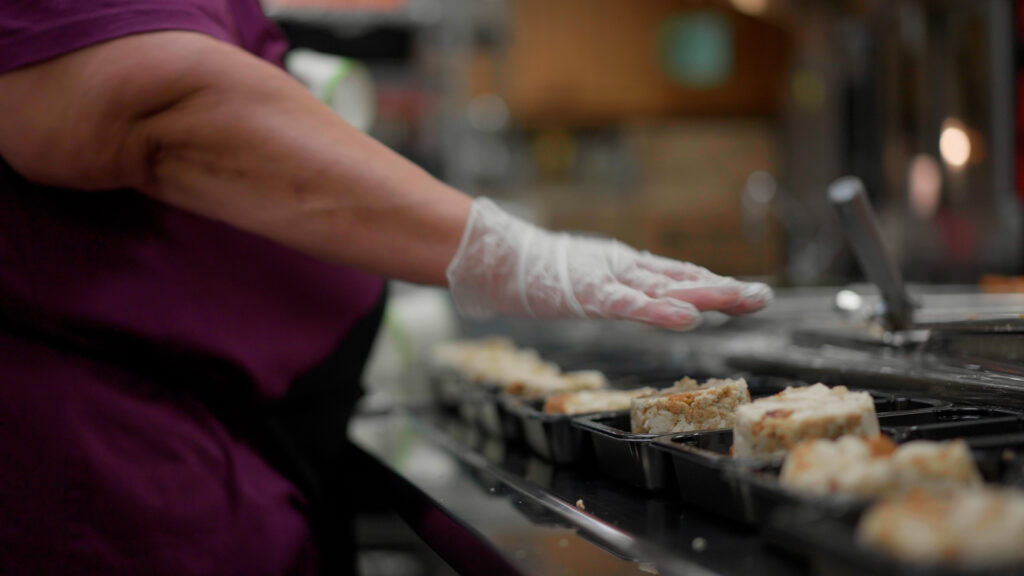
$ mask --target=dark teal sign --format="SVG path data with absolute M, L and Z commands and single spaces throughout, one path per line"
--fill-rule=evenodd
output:
M 695 88 L 711 88 L 722 84 L 733 74 L 735 66 L 734 30 L 731 21 L 723 14 L 717 11 L 698 11 L 675 17 L 664 23 L 661 31 L 659 46 L 663 70 L 672 80 L 682 85 Z

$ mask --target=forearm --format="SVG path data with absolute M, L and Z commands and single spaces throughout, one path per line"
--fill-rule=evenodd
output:
M 469 211 L 470 200 L 426 174 L 419 168 L 346 123 L 288 79 L 276 78 L 277 70 L 267 68 L 261 81 L 276 84 L 254 93 L 243 85 L 219 84 L 192 93 L 172 107 L 139 123 L 136 134 L 146 148 L 146 171 L 137 188 L 168 203 L 211 217 L 326 259 L 417 282 L 443 284 L 445 267 L 455 251 Z
M 237 49 L 198 34 L 169 32 L 130 37 L 87 49 L 0 80 L 0 99 L 10 99 L 24 109 L 25 124 L 0 126 L 0 151 L 19 171 L 42 183 L 89 189 L 129 187 L 183 209 L 253 232 L 317 257 L 416 282 L 443 284 L 445 267 L 456 250 L 469 211 L 470 199 L 441 183 L 411 163 L 350 126 L 279 69 Z

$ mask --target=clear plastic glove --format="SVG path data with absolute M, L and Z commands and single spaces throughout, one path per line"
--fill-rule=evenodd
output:
M 459 311 L 470 317 L 487 317 L 497 314 L 542 317 L 585 317 L 633 320 L 679 330 L 691 329 L 700 323 L 700 310 L 716 310 L 729 314 L 742 314 L 759 310 L 772 300 L 774 294 L 766 284 L 746 283 L 714 274 L 702 267 L 641 252 L 615 241 L 552 233 L 509 215 L 488 199 L 480 198 L 474 202 L 459 248 L 447 270 L 450 290 Z

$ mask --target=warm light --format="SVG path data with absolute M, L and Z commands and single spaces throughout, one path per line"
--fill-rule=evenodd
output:
M 943 159 L 946 163 L 955 168 L 961 168 L 969 161 L 971 153 L 971 144 L 970 139 L 962 123 L 955 119 L 948 119 L 943 124 L 939 145 L 940 151 Z
M 929 219 L 933 217 L 937 210 L 941 199 L 942 173 L 937 161 L 933 156 L 926 154 L 917 154 L 910 162 L 908 172 L 908 187 L 909 203 L 912 211 L 919 219 Z
M 758 16 L 762 15 L 767 11 L 769 0 L 731 0 L 733 7 L 737 10 L 751 16 Z

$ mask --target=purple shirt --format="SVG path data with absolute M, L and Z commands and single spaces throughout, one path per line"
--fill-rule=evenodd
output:
M 377 302 L 384 280 L 362 272 L 323 263 L 248 233 L 163 205 L 131 190 L 88 192 L 41 187 L 26 181 L 0 161 L 0 574 L 297 574 L 313 572 L 318 560 L 299 492 L 250 447 L 234 436 L 197 400 L 96 355 L 66 351 L 46 343 L 52 339 L 116 347 L 118 342 L 138 343 L 165 352 L 160 361 L 185 364 L 213 359 L 244 377 L 255 397 L 281 398 L 295 378 L 316 365 Z M 123 35 L 170 29 L 198 31 L 236 45 L 279 65 L 285 45 L 277 29 L 263 17 L 256 0 L 16 0 L 0 3 L 0 74 Z M 11 327 L 28 324 L 43 337 L 28 336 Z

